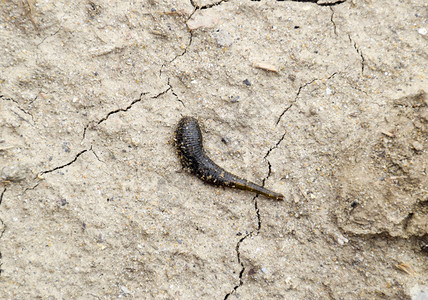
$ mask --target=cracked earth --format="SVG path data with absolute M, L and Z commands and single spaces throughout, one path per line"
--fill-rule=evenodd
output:
M 123 297 L 145 299 L 422 299 L 428 296 L 428 213 L 427 146 L 428 132 L 427 27 L 428 7 L 425 1 L 351 1 L 347 0 L 271 1 L 84 1 L 77 3 L 30 1 L 5 1 L 0 4 L 0 257 L 0 295 L 2 299 L 52 298 L 113 299 Z M 196 116 L 202 124 L 205 148 L 214 161 L 231 172 L 286 195 L 283 203 L 245 192 L 213 187 L 182 171 L 173 146 L 173 133 L 180 117 L 187 115 Z

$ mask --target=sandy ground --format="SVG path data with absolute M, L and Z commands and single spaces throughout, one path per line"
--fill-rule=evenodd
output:
M 428 299 L 428 53 L 428 5 L 425 0 L 387 1 L 185 1 L 64 1 L 8 0 L 0 2 L 0 235 L 0 298 L 7 299 L 260 299 Z M 173 145 L 173 134 L 178 120 L 184 115 L 196 116 L 202 124 L 206 151 L 223 168 L 284 194 L 287 201 L 279 202 L 246 192 L 210 186 L 182 170 Z

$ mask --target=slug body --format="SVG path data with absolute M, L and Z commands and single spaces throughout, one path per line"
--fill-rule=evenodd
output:
M 200 127 L 196 119 L 191 117 L 184 117 L 179 121 L 175 135 L 176 145 L 177 151 L 181 161 L 182 165 L 192 173 L 204 181 L 217 186 L 224 186 L 254 192 L 276 200 L 283 200 L 283 195 L 278 193 L 273 192 L 261 186 L 244 179 L 238 177 L 226 171 L 211 160 L 206 154 L 203 148 L 203 141 Z

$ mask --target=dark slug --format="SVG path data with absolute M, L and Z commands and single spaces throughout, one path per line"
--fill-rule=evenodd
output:
M 254 192 L 276 200 L 283 200 L 284 196 L 281 194 L 273 192 L 263 187 L 244 179 L 242 179 L 226 171 L 211 160 L 206 154 L 203 148 L 203 143 L 201 131 L 197 120 L 192 117 L 183 117 L 179 122 L 175 134 L 175 142 L 178 154 L 180 158 L 182 165 L 188 170 L 204 181 L 217 186 L 224 186 Z

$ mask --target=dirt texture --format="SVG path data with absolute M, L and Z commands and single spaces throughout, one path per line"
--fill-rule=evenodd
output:
M 8 0 L 0 2 L 0 299 L 322 299 L 428 299 L 428 4 L 425 0 L 225 1 L 197 0 L 157 1 L 71 1 Z M 182 169 L 174 147 L 174 131 L 179 120 L 186 115 L 197 117 L 202 125 L 205 149 L 211 158 L 226 170 L 285 195 L 283 203 L 243 191 L 210 186 Z

